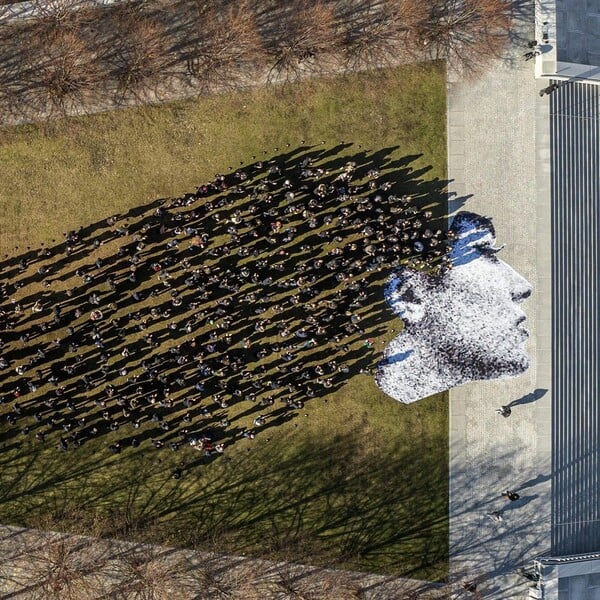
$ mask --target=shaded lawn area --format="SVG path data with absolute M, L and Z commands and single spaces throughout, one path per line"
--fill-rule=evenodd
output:
M 8 523 L 90 531 L 136 539 L 251 554 L 371 571 L 433 579 L 445 576 L 447 557 L 447 517 L 448 419 L 446 394 L 405 407 L 383 395 L 368 375 L 356 375 L 339 389 L 308 405 L 291 419 L 252 440 L 238 441 L 224 456 L 209 460 L 186 446 L 177 453 L 141 448 L 114 457 L 105 451 L 111 436 L 87 442 L 75 452 L 59 453 L 55 447 L 11 439 L 0 455 L 0 521 Z M 269 155 L 288 144 L 349 141 L 366 149 L 394 148 L 395 158 L 421 154 L 412 167 L 432 167 L 427 177 L 445 177 L 445 89 L 443 72 L 434 66 L 419 66 L 205 99 L 162 107 L 131 110 L 51 124 L 42 129 L 29 126 L 3 133 L 0 153 L 2 252 L 11 256 L 35 246 L 61 241 L 63 232 L 165 196 L 177 196 L 266 150 Z M 373 337 L 376 355 L 395 334 L 390 329 Z M 170 479 L 170 472 L 183 461 L 189 468 L 181 480 Z M 400 322 L 384 314 L 379 320 L 398 330 Z
M 237 443 L 229 453 L 210 462 L 187 447 L 176 453 L 148 449 L 112 456 L 101 442 L 87 442 L 73 456 L 27 442 L 19 448 L 2 453 L 0 511 L 3 522 L 55 528 L 233 553 L 252 555 L 428 579 L 443 578 L 447 559 L 447 448 L 446 396 L 433 397 L 410 407 L 391 402 L 379 392 L 369 377 L 360 376 L 329 397 L 327 403 L 309 406 L 291 422 L 270 430 L 267 436 Z M 199 461 L 206 464 L 188 470 L 181 480 L 170 479 L 171 469 L 183 462 Z

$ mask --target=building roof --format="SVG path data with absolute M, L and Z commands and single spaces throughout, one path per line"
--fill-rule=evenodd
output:
M 594 66 L 600 66 L 600 0 L 556 0 L 556 30 L 557 60 L 563 62 Z
M 560 79 L 578 79 L 600 84 L 600 0 L 536 0 L 536 38 L 540 44 L 541 55 L 536 59 L 536 76 Z

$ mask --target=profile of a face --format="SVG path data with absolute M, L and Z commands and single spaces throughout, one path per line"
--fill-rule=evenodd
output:
M 450 230 L 452 238 L 451 259 L 452 268 L 435 276 L 409 268 L 401 269 L 391 277 L 386 287 L 386 301 L 405 324 L 403 330 L 387 347 L 376 374 L 377 385 L 391 397 L 404 403 L 409 403 L 470 381 L 518 376 L 527 370 L 530 361 L 524 347 L 529 333 L 521 326 L 526 317 L 519 304 L 531 294 L 531 285 L 513 269 L 497 257 L 495 230 L 490 219 L 462 211 L 455 217 Z

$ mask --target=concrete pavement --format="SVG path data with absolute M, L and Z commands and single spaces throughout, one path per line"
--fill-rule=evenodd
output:
M 551 450 L 551 353 L 549 100 L 537 92 L 548 83 L 535 81 L 533 65 L 520 57 L 527 48 L 513 48 L 510 60 L 498 61 L 479 79 L 448 82 L 448 145 L 450 190 L 449 213 L 463 208 L 493 218 L 499 245 L 507 244 L 500 257 L 533 284 L 533 295 L 522 305 L 528 317 L 526 325 L 531 335 L 527 345 L 532 364 L 525 374 L 517 378 L 473 383 L 453 389 L 450 394 L 450 576 L 457 581 L 478 579 L 483 598 L 528 598 L 527 582 L 513 572 L 547 550 L 550 544 Z M 499 495 L 506 489 L 516 489 L 522 496 L 518 502 L 510 502 Z M 495 408 L 512 403 L 512 415 L 507 419 L 495 413 Z M 522 36 L 533 38 L 533 19 L 523 25 Z M 485 514 L 502 510 L 504 521 L 495 522 Z

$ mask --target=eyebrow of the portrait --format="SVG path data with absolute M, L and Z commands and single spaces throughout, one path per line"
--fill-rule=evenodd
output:
M 491 231 L 478 229 L 471 232 L 455 240 L 452 246 L 450 257 L 453 265 L 458 266 L 465 265 L 477 259 L 482 257 L 482 253 L 483 249 L 493 247 L 495 241 L 495 237 Z
M 466 234 L 464 234 L 457 239 L 455 243 L 465 246 L 475 247 L 492 246 L 495 242 L 495 236 L 493 231 L 479 228 L 471 231 Z
M 458 236 L 460 236 L 471 231 L 477 231 L 488 232 L 495 237 L 495 229 L 492 221 L 489 217 L 466 211 L 460 211 L 453 219 L 450 229 Z

